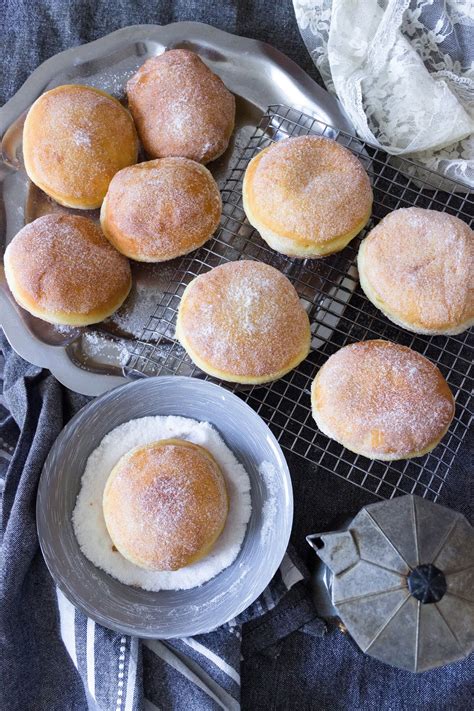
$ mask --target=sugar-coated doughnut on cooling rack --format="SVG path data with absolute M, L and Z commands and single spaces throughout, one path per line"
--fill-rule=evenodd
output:
M 415 206 L 450 213 L 471 224 L 474 216 L 474 196 L 462 192 L 464 187 L 429 170 L 421 170 L 409 160 L 391 157 L 358 138 L 288 106 L 274 105 L 269 107 L 250 139 L 237 156 L 223 187 L 223 217 L 217 234 L 198 251 L 181 259 L 170 273 L 163 295 L 135 343 L 124 369 L 128 377 L 175 374 L 209 378 L 193 364 L 175 337 L 176 316 L 181 295 L 195 277 L 225 262 L 241 259 L 255 259 L 276 267 L 290 279 L 307 309 L 312 329 L 312 347 L 308 358 L 280 380 L 261 386 L 225 385 L 235 391 L 254 408 L 271 427 L 282 447 L 380 497 L 389 498 L 404 493 L 413 493 L 433 500 L 437 499 L 472 419 L 472 396 L 474 340 L 470 331 L 454 336 L 430 336 L 411 333 L 396 326 L 371 304 L 360 288 L 356 265 L 358 247 L 365 234 L 390 212 L 398 208 Z M 387 462 L 372 460 L 351 452 L 318 431 L 311 416 L 310 388 L 315 375 L 330 355 L 346 344 L 382 337 L 412 348 L 438 365 L 455 396 L 456 410 L 454 419 L 445 438 L 432 452 L 418 459 Z M 370 177 L 374 193 L 372 217 L 365 230 L 342 251 L 322 260 L 295 260 L 273 252 L 247 221 L 242 202 L 242 181 L 247 165 L 263 148 L 288 137 L 314 134 L 330 137 L 347 148 L 361 160 Z

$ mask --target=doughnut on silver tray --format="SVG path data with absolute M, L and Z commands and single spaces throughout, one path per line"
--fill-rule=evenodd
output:
M 95 86 L 123 100 L 125 83 L 146 59 L 170 48 L 187 48 L 198 53 L 236 96 L 236 128 L 226 154 L 209 166 L 220 185 L 270 104 L 286 104 L 329 124 L 350 132 L 352 128 L 338 102 L 319 86 L 296 64 L 276 49 L 262 42 L 235 36 L 201 23 L 182 22 L 164 26 L 146 25 L 124 28 L 91 43 L 70 49 L 47 60 L 34 71 L 16 94 L 0 110 L 0 133 L 2 140 L 0 241 L 3 249 L 24 225 L 43 214 L 64 210 L 27 179 L 22 158 L 22 129 L 26 111 L 41 93 L 66 82 Z M 103 323 L 85 328 L 58 328 L 29 315 L 13 301 L 0 266 L 0 324 L 13 348 L 28 361 L 51 370 L 58 380 L 73 390 L 87 395 L 97 395 L 126 382 L 122 372 L 130 351 L 160 300 L 174 263 L 157 265 L 133 264 L 134 289 L 124 305 L 113 317 Z M 97 219 L 98 212 L 73 211 Z

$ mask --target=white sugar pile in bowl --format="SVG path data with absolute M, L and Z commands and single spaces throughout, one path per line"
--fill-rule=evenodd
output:
M 229 449 L 215 429 L 208 423 L 175 416 L 156 416 L 132 420 L 119 426 L 107 434 L 99 445 L 89 456 L 81 482 L 81 487 L 72 517 L 74 530 L 82 552 L 90 561 L 123 583 L 154 591 L 165 589 L 188 589 L 204 583 L 233 563 L 239 553 L 251 513 L 250 484 L 248 474 Z M 140 568 L 127 560 L 115 549 L 106 527 L 102 509 L 102 498 L 107 479 L 113 467 L 124 454 L 135 447 L 168 438 L 181 438 L 202 446 L 212 454 L 221 468 L 226 484 L 229 500 L 229 512 L 224 529 L 211 552 L 204 559 L 176 571 L 151 571 Z

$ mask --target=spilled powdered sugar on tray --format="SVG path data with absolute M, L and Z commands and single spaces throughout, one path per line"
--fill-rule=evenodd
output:
M 92 326 L 81 332 L 76 329 L 55 326 L 55 330 L 64 335 L 72 334 L 75 338 L 80 338 L 80 351 L 86 366 L 102 365 L 120 367 L 126 366 L 136 346 L 135 341 L 140 338 L 162 298 L 174 273 L 172 268 L 164 264 L 154 265 L 148 264 L 144 265 L 134 264 L 132 268 L 133 286 L 128 298 L 120 308 L 98 326 Z M 172 344 L 166 340 L 161 345 L 155 345 L 155 356 L 165 359 Z
M 94 363 L 112 364 L 118 367 L 122 367 L 126 365 L 130 356 L 130 351 L 127 342 L 123 339 L 113 339 L 105 335 L 93 331 L 83 333 L 81 339 L 82 353 L 86 363 L 90 361 Z
M 163 299 L 163 295 L 167 290 L 174 275 L 174 268 L 163 263 L 153 265 L 149 264 L 143 265 L 134 264 L 132 268 L 133 284 L 132 289 L 125 303 L 105 322 L 106 326 L 111 326 L 116 330 L 129 337 L 140 338 L 152 315 Z
M 163 589 L 188 589 L 199 585 L 210 579 L 234 562 L 241 547 L 251 512 L 250 481 L 247 473 L 213 427 L 209 423 L 173 416 L 157 416 L 137 419 L 124 423 L 107 434 L 88 459 L 72 519 L 75 533 L 82 551 L 91 562 L 123 583 L 155 591 Z M 102 496 L 107 479 L 113 467 L 124 454 L 135 447 L 171 437 L 181 438 L 205 447 L 214 457 L 218 463 L 225 479 L 229 500 L 229 512 L 224 529 L 211 553 L 201 561 L 176 571 L 164 571 L 156 572 L 142 569 L 128 561 L 117 551 L 113 551 L 113 544 L 106 527 L 102 509 Z

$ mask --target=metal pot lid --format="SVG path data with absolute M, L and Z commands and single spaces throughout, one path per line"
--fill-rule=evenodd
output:
M 332 573 L 332 602 L 351 635 L 364 652 L 394 666 L 418 672 L 449 663 L 467 656 L 474 648 L 474 530 L 462 515 L 412 494 L 378 503 L 363 508 L 351 522 L 347 530 L 309 536 L 308 540 Z

